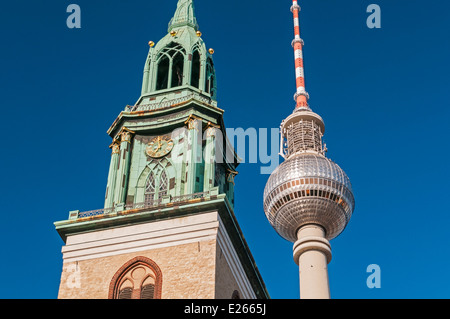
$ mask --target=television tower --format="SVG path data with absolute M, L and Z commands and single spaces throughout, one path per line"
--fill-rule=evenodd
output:
M 296 106 L 293 113 L 286 118 L 281 124 L 281 132 L 280 155 L 286 160 L 271 174 L 264 191 L 264 210 L 267 218 L 279 235 L 294 243 L 293 252 L 295 262 L 299 265 L 300 283 L 300 298 L 305 299 L 329 299 L 330 295 L 327 266 L 332 256 L 329 240 L 338 236 L 346 227 L 354 210 L 355 202 L 351 184 L 349 178 L 339 166 L 325 156 L 326 147 L 322 140 L 325 129 L 324 122 L 320 116 L 312 111 L 308 104 L 309 96 L 305 89 L 305 84 L 303 60 L 303 47 L 304 43 L 300 36 L 300 28 L 299 17 L 300 7 L 297 1 L 293 0 L 293 4 L 291 8 L 294 18 L 294 27 L 295 37 L 292 43 L 295 55 L 296 81 L 297 90 L 294 96 Z

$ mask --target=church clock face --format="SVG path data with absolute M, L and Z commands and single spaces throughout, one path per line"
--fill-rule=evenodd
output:
M 159 136 L 154 138 L 153 138 L 146 148 L 146 152 L 150 157 L 155 158 L 160 158 L 165 156 L 170 153 L 173 148 L 174 144 L 173 140 L 166 136 Z

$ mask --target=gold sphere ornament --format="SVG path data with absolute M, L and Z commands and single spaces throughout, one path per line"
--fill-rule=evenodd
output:
M 150 47 L 154 47 L 155 43 L 153 41 L 149 41 L 149 43 L 148 43 Z
M 211 55 L 214 54 L 215 50 L 214 52 L 214 49 L 210 48 L 208 51 Z
M 170 34 L 173 38 L 176 34 L 176 31 L 171 31 Z
M 202 36 L 202 33 L 199 31 L 197 31 L 196 34 L 199 38 L 200 37 Z

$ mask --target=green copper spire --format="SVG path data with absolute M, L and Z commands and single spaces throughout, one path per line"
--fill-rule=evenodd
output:
M 179 0 L 178 2 L 177 9 L 174 16 L 171 20 L 169 24 L 169 32 L 175 28 L 185 26 L 189 26 L 193 27 L 197 32 L 198 26 L 197 21 L 195 16 L 193 0 Z
M 158 42 L 149 42 L 150 47 L 148 56 L 145 65 L 141 96 L 136 104 L 136 111 L 140 105 L 158 105 L 179 99 L 181 90 L 187 95 L 197 93 L 217 102 L 217 84 L 213 59 L 214 50 L 208 49 L 201 37 L 203 33 L 199 31 L 194 12 L 193 0 L 178 0 L 177 9 L 169 24 L 168 33 Z

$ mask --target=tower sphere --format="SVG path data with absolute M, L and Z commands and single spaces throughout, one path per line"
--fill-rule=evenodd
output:
M 314 224 L 322 226 L 325 230 L 326 239 L 332 239 L 336 237 L 345 229 L 353 213 L 355 202 L 350 181 L 344 171 L 334 162 L 320 154 L 305 153 L 291 156 L 274 171 L 267 182 L 264 192 L 264 210 L 267 218 L 278 234 L 289 241 L 293 242 L 297 241 L 297 232 L 303 225 Z

